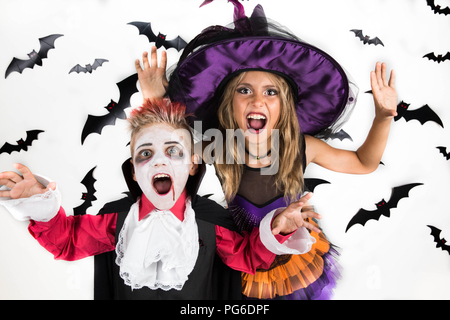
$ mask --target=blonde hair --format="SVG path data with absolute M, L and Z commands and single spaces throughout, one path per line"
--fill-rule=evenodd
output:
M 284 196 L 287 200 L 294 201 L 303 190 L 304 181 L 303 178 L 303 141 L 296 113 L 294 100 L 290 86 L 281 76 L 268 72 L 268 75 L 274 84 L 279 89 L 280 105 L 280 116 L 274 128 L 279 130 L 279 145 L 278 170 L 275 175 L 276 187 L 280 190 L 284 190 Z M 230 164 L 215 160 L 215 168 L 221 180 L 226 200 L 231 201 L 237 193 L 243 172 L 243 164 L 239 164 L 237 146 L 233 139 L 225 142 L 225 148 L 223 148 L 223 159 L 226 159 L 226 153 L 232 153 L 235 163 Z M 233 115 L 233 109 L 232 102 L 237 87 L 246 73 L 244 72 L 229 81 L 224 91 L 218 111 L 219 122 L 220 122 L 219 128 L 226 138 L 225 129 L 231 129 L 237 130 L 239 127 Z
M 168 100 L 165 99 L 161 100 L 149 100 L 139 108 L 133 110 L 128 118 L 129 128 L 131 132 L 131 138 L 130 145 L 132 156 L 134 152 L 134 138 L 142 129 L 150 125 L 157 124 L 166 124 L 171 126 L 175 129 L 183 129 L 188 131 L 191 141 L 191 153 L 193 153 L 193 148 L 194 142 L 192 132 L 188 123 L 185 112 L 186 108 L 183 104 L 175 102 L 171 102 Z

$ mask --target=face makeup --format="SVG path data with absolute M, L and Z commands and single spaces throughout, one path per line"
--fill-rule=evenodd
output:
M 175 129 L 169 125 L 165 124 L 153 124 L 141 130 L 134 139 L 134 149 L 133 162 L 135 173 L 135 179 L 147 198 L 157 209 L 164 210 L 168 210 L 173 207 L 179 197 L 184 190 L 187 181 L 192 167 L 192 161 L 190 149 L 190 133 L 182 129 Z

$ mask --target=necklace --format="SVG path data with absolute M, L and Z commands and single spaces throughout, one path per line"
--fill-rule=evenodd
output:
M 248 154 L 257 160 L 263 159 L 264 158 L 271 154 L 271 151 L 269 151 L 266 155 L 262 156 L 256 156 L 250 153 L 247 149 L 246 147 L 245 150 L 247 154 Z

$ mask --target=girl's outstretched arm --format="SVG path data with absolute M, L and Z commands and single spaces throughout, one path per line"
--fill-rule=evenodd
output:
M 148 53 L 144 51 L 142 59 L 143 67 L 142 69 L 139 59 L 135 59 L 135 66 L 137 73 L 143 97 L 144 104 L 149 99 L 161 99 L 165 94 L 168 83 L 166 76 L 167 57 L 167 53 L 162 50 L 159 67 L 158 64 L 157 49 L 154 45 L 151 49 L 150 58 L 150 63 L 148 57 Z
M 395 73 L 392 69 L 388 82 L 386 75 L 386 64 L 377 62 L 375 70 L 371 72 L 371 83 L 375 107 L 375 117 L 371 128 L 365 141 L 357 151 L 350 151 L 333 148 L 324 142 L 311 136 L 306 136 L 306 154 L 308 162 L 312 162 L 330 170 L 338 172 L 356 174 L 364 174 L 372 172 L 378 168 L 387 143 L 392 119 L 397 113 L 397 93 L 395 89 Z

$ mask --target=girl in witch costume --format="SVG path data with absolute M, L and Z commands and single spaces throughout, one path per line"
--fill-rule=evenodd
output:
M 307 238 L 307 234 L 295 232 L 305 217 L 319 217 L 314 212 L 289 214 L 267 222 L 278 226 L 276 230 L 270 227 L 262 233 L 256 227 L 249 233 L 237 234 L 235 225 L 228 211 L 213 201 L 196 195 L 196 191 L 204 171 L 192 152 L 193 138 L 184 114 L 184 106 L 161 101 L 149 103 L 134 111 L 129 119 L 132 131 L 131 138 L 131 160 L 125 162 L 123 171 L 135 200 L 128 198 L 107 204 L 98 215 L 67 216 L 60 206 L 59 192 L 54 182 L 50 183 L 41 177 L 37 180 L 27 167 L 16 163 L 16 167 L 23 175 L 8 171 L 0 174 L 0 184 L 6 186 L 0 190 L 0 201 L 18 220 L 30 220 L 29 231 L 41 245 L 54 255 L 55 259 L 75 260 L 94 255 L 99 258 L 95 260 L 95 299 L 198 299 L 241 298 L 240 280 L 224 264 L 239 271 L 253 273 L 259 268 L 268 268 L 276 255 L 263 245 L 264 234 L 270 234 L 269 242 L 275 238 L 276 245 L 280 246 L 288 239 Z M 216 253 L 223 262 L 216 261 Z M 234 279 L 240 281 L 236 287 Z
M 186 46 L 178 63 L 171 71 L 168 84 L 165 75 L 166 56 L 162 54 L 161 67 L 157 66 L 156 50 L 152 48 L 151 65 L 145 52 L 143 58 L 144 70 L 137 59 L 136 66 L 145 100 L 165 92 L 173 100 L 184 102 L 200 125 L 194 126 L 210 141 L 209 133 L 213 133 L 215 143 L 205 142 L 203 159 L 214 163 L 218 177 L 222 184 L 228 207 L 240 230 L 250 230 L 253 226 L 263 226 L 268 218 L 287 211 L 301 210 L 297 201 L 304 193 L 303 173 L 309 162 L 337 172 L 356 174 L 366 174 L 374 171 L 378 166 L 386 145 L 392 119 L 396 115 L 397 95 L 394 85 L 396 75 L 391 71 L 389 82 L 386 76 L 386 65 L 378 62 L 370 76 L 375 108 L 375 118 L 365 141 L 356 152 L 333 148 L 321 140 L 340 130 L 349 117 L 356 103 L 358 88 L 349 75 L 330 55 L 300 39 L 279 25 L 267 19 L 261 6 L 256 6 L 251 17 L 246 17 L 241 3 L 231 0 L 235 7 L 234 23 L 228 27 L 214 26 L 205 29 Z M 259 268 L 255 274 L 242 273 L 242 290 L 245 297 L 259 299 L 329 299 L 339 277 L 337 258 L 339 254 L 323 233 L 317 232 L 319 227 L 315 219 L 308 218 L 305 222 L 314 243 L 308 253 L 298 254 L 281 249 L 270 268 Z M 226 129 L 241 130 L 246 139 L 243 146 L 226 137 Z M 235 163 L 222 160 L 231 154 Z M 218 128 L 222 134 L 215 135 L 211 128 Z M 225 148 L 218 148 L 222 142 Z

